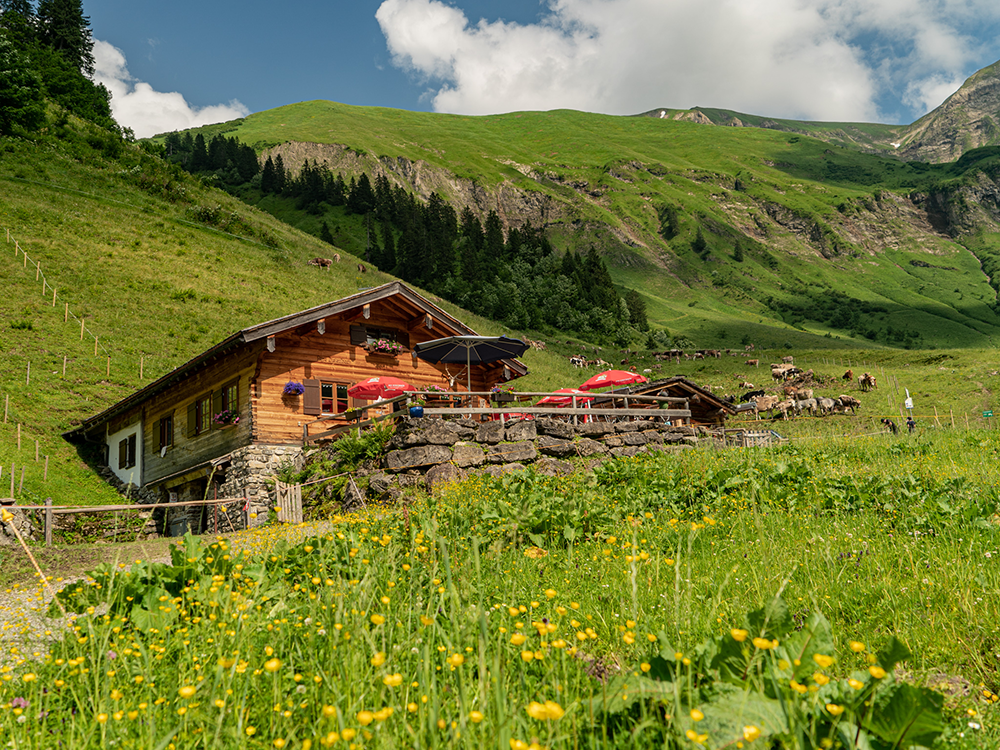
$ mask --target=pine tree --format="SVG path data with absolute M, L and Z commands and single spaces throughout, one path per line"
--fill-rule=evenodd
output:
M 324 219 L 321 225 L 319 239 L 331 245 L 335 245 L 334 239 L 327 223 Z
M 347 198 L 347 208 L 349 213 L 361 215 L 367 213 L 375 208 L 375 194 L 373 190 L 369 179 L 366 173 L 362 173 L 355 184 L 354 183 Z
M 9 135 L 15 127 L 21 127 L 27 130 L 33 130 L 42 124 L 45 118 L 45 106 L 41 80 L 29 65 L 28 61 L 18 54 L 5 32 L 0 31 L 0 135 Z
M 195 172 L 203 171 L 209 169 L 209 159 L 204 137 L 200 132 L 195 137 L 190 166 L 190 171 Z
M 35 14 L 30 0 L 0 0 L 0 28 L 6 31 L 10 40 L 17 49 L 25 49 L 34 39 Z
M 381 223 L 382 251 L 382 265 L 378 266 L 382 270 L 388 270 L 393 268 L 396 264 L 396 251 L 394 234 L 390 222 L 386 220 Z
M 40 0 L 36 15 L 38 39 L 45 45 L 59 52 L 78 69 L 89 76 L 94 74 L 93 40 L 88 17 L 84 16 L 81 0 Z
M 262 194 L 267 195 L 277 192 L 277 183 L 274 163 L 269 154 L 261 174 L 261 181 L 260 186 Z
M 275 174 L 275 192 L 279 194 L 283 194 L 287 188 L 288 179 L 281 154 L 278 154 L 274 162 Z

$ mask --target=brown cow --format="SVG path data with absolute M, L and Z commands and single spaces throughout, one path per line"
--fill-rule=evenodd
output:
M 849 382 L 853 382 L 854 374 L 852 370 L 848 369 L 842 377 L 842 379 Z
M 745 364 L 749 366 L 759 367 L 759 359 L 749 359 L 745 361 Z

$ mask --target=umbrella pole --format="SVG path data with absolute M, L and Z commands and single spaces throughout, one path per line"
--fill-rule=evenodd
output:
M 471 347 L 466 347 L 467 351 L 467 392 L 471 394 Z M 467 396 L 469 403 L 469 408 L 472 409 L 471 395 Z M 471 420 L 472 415 L 471 410 L 468 415 Z

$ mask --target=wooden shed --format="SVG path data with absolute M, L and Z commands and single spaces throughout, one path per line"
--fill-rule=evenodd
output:
M 721 428 L 725 426 L 726 417 L 736 414 L 736 407 L 729 402 L 682 376 L 675 376 L 668 378 L 639 384 L 616 390 L 615 394 L 626 393 L 633 395 L 644 395 L 683 398 L 688 399 L 691 416 L 690 421 L 692 425 Z
M 107 465 L 122 482 L 156 491 L 164 500 L 201 499 L 212 481 L 219 496 L 246 496 L 248 504 L 265 511 L 271 506 L 264 481 L 285 462 L 294 461 L 302 449 L 303 423 L 324 415 L 340 413 L 357 405 L 347 394 L 348 386 L 375 375 L 393 375 L 418 388 L 433 384 L 452 390 L 466 382 L 464 368 L 429 363 L 410 354 L 415 343 L 453 335 L 476 335 L 474 331 L 401 282 L 393 282 L 330 303 L 241 330 L 167 374 L 63 435 L 69 442 L 102 444 Z M 472 367 L 472 390 L 482 391 L 528 372 L 522 362 L 513 359 Z

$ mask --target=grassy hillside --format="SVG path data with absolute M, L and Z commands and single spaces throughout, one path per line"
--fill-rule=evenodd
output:
M 63 126 L 34 140 L 0 140 L 0 274 L 5 292 L 0 302 L 0 394 L 7 420 L 0 425 L 0 485 L 6 495 L 13 466 L 17 486 L 24 471 L 24 499 L 98 504 L 115 498 L 60 434 L 243 327 L 315 305 L 389 280 L 376 270 L 360 275 L 350 255 L 328 272 L 307 265 L 308 258 L 329 255 L 328 245 L 185 175 L 135 146 L 113 141 L 91 128 Z M 716 262 L 726 283 L 701 283 L 678 265 L 672 275 L 638 250 L 616 267 L 619 281 L 643 290 L 653 318 L 672 333 L 687 336 L 696 344 L 742 350 L 744 341 L 755 342 L 762 363 L 792 353 L 829 378 L 834 396 L 840 387 L 834 380 L 846 364 L 863 363 L 918 395 L 918 413 L 973 415 L 993 406 L 997 374 L 989 353 L 978 349 L 900 352 L 866 339 L 852 340 L 803 318 L 804 310 L 785 303 L 845 295 L 847 305 L 881 305 L 885 311 L 872 313 L 903 330 L 908 324 L 938 331 L 935 341 L 968 346 L 990 341 L 996 326 L 990 307 L 991 292 L 972 257 L 960 247 L 942 241 L 935 256 L 906 247 L 856 259 L 842 256 L 823 263 L 811 257 L 781 256 L 773 244 L 749 246 L 743 264 Z M 589 375 L 569 367 L 565 356 L 583 350 L 617 365 L 624 358 L 641 369 L 655 365 L 650 353 L 626 354 L 549 332 L 509 331 L 435 298 L 438 303 L 482 333 L 524 333 L 548 341 L 549 350 L 524 355 L 532 374 L 517 385 L 525 390 L 577 385 Z M 683 374 L 729 393 L 743 380 L 769 379 L 743 366 L 743 356 L 663 366 L 657 374 Z M 901 389 L 872 396 L 860 422 L 834 421 L 823 428 L 837 432 L 869 430 L 875 414 L 898 414 Z M 707 132 L 733 133 L 680 123 L 670 132 L 695 142 Z M 555 113 L 552 117 L 587 122 L 581 113 Z M 745 146 L 775 137 L 761 130 Z M 545 120 L 547 115 L 511 116 L 507 120 Z M 657 189 L 673 189 L 673 177 L 654 183 Z M 776 301 L 767 295 L 782 287 L 791 290 Z M 930 258 L 931 265 L 910 265 L 916 258 Z M 442 118 L 446 122 L 477 118 Z
M 968 215 L 979 198 L 963 193 L 993 171 L 997 155 L 985 149 L 948 166 L 903 162 L 793 133 L 770 129 L 722 127 L 647 117 L 617 117 L 570 111 L 534 112 L 474 117 L 355 107 L 320 101 L 292 105 L 200 130 L 207 139 L 224 132 L 263 150 L 289 142 L 319 145 L 297 151 L 346 175 L 381 171 L 416 191 L 438 190 L 459 209 L 468 204 L 483 212 L 498 206 L 509 225 L 540 221 L 559 250 L 601 248 L 617 282 L 646 296 L 650 321 L 705 347 L 735 333 L 763 345 L 800 344 L 823 346 L 828 333 L 861 346 L 880 345 L 917 347 L 994 346 L 1000 329 L 995 291 L 983 269 L 998 250 L 992 240 L 972 245 Z M 364 245 L 362 222 L 338 207 L 310 216 L 249 188 L 242 198 L 312 233 L 325 221 L 339 229 L 335 242 L 358 253 Z M 676 211 L 676 225 L 668 233 L 662 224 L 665 207 Z M 977 208 L 976 221 L 994 228 L 995 221 Z M 707 244 L 704 253 L 693 250 L 699 231 Z M 872 137 L 885 135 L 884 128 L 871 127 Z M 863 318 L 850 320 L 850 310 L 860 310 Z
M 243 327 L 275 318 L 383 283 L 390 277 L 373 270 L 361 275 L 350 255 L 328 272 L 306 264 L 308 259 L 328 253 L 328 246 L 176 171 L 132 146 L 113 159 L 91 148 L 44 139 L 33 142 L 0 140 L 0 277 L 5 291 L 0 301 L 0 404 L 6 404 L 6 422 L 0 425 L 0 494 L 8 495 L 11 463 L 19 486 L 23 466 L 25 498 L 70 503 L 113 502 L 111 490 L 92 473 L 60 435 L 82 419 L 91 416 Z M 500 332 L 498 327 L 438 299 L 434 300 L 483 333 Z M 50 456 L 45 482 L 45 456 Z

